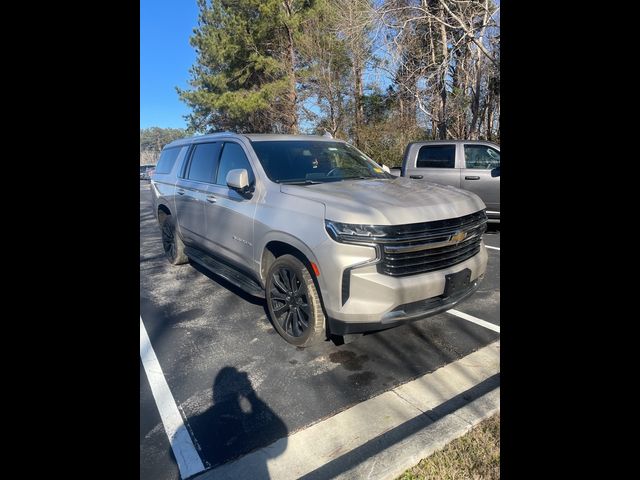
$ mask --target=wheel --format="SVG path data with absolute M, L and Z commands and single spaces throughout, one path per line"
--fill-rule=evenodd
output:
M 162 214 L 159 219 L 160 220 L 162 240 L 163 248 L 169 262 L 173 265 L 178 265 L 188 263 L 188 258 L 184 252 L 185 246 L 176 231 L 175 222 L 171 215 Z
M 282 255 L 272 263 L 267 274 L 266 285 L 266 299 L 269 312 L 274 326 L 278 332 L 287 342 L 300 347 L 306 347 L 320 342 L 326 339 L 325 326 L 325 318 L 317 290 L 310 273 L 304 264 L 293 255 Z

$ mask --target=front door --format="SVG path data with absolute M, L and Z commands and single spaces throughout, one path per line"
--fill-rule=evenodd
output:
M 226 185 L 226 176 L 229 171 L 235 169 L 247 169 L 250 185 L 255 186 L 255 175 L 242 145 L 236 142 L 226 141 L 223 146 L 218 170 L 214 184 L 209 186 L 205 207 L 207 226 L 207 233 L 208 249 L 230 260 L 235 264 L 250 272 L 254 272 L 253 224 L 257 203 L 256 195 L 242 195 Z
M 461 184 L 461 188 L 471 191 L 476 194 L 483 200 L 487 207 L 487 214 L 500 213 L 500 176 L 492 176 L 492 170 L 500 166 L 500 152 L 496 149 L 488 145 L 470 144 L 464 144 L 464 154 L 465 164 L 460 174 Z

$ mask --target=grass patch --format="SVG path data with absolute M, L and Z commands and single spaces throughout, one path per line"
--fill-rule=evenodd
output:
M 500 415 L 499 413 L 483 421 L 466 434 L 450 443 L 443 449 L 424 459 L 417 465 L 404 472 L 397 480 L 411 480 L 432 479 L 455 480 L 469 479 L 478 480 L 491 480 L 500 478 Z

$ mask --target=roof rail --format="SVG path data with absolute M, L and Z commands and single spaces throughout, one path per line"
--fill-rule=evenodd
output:
M 232 131 L 226 130 L 222 131 L 218 130 L 217 131 L 213 131 L 211 132 L 205 133 L 205 135 L 216 134 L 235 134 L 237 133 Z

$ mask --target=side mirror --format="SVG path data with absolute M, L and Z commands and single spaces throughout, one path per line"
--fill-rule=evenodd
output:
M 250 190 L 248 173 L 246 169 L 233 169 L 228 172 L 226 179 L 227 186 L 232 189 L 237 191 L 242 194 L 247 194 Z
M 491 170 L 491 177 L 500 177 L 500 166 L 496 167 Z

